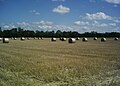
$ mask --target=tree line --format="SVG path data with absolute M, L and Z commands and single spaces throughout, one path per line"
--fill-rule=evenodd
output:
M 94 31 L 82 33 L 78 33 L 77 31 L 63 31 L 57 30 L 56 32 L 54 31 L 40 31 L 36 30 L 38 31 L 29 30 L 25 30 L 20 27 L 16 28 L 13 28 L 9 30 L 2 30 L 0 26 L 0 37 L 9 37 L 7 38 L 16 37 L 57 37 L 55 38 L 62 37 L 67 37 L 65 38 L 74 37 L 120 37 L 120 33 L 118 32 L 110 32 L 102 33 L 98 33 Z

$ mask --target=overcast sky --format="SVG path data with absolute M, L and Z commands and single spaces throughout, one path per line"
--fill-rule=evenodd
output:
M 94 31 L 101 32 L 120 32 L 120 0 L 0 0 L 0 27 L 2 27 L 2 29 L 10 29 L 16 27 L 21 27 L 25 29 L 36 30 L 41 30 L 45 31 L 49 30 L 49 31 L 53 30 L 70 31 L 86 32 Z

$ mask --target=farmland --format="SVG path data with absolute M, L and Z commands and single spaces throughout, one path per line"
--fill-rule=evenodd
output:
M 52 41 L 48 38 L 43 38 L 43 40 L 34 39 L 22 41 L 20 39 L 14 40 L 10 39 L 10 43 L 2 43 L 0 40 L 0 86 L 119 86 L 120 82 L 120 40 L 116 41 L 112 38 L 108 38 L 106 42 L 101 42 L 99 37 L 98 40 L 93 40 L 93 38 L 88 38 L 88 42 L 83 42 L 81 41 L 82 39 L 79 40 L 74 43 L 69 44 L 68 41 L 60 41 L 58 38 L 56 42 L 50 42 Z

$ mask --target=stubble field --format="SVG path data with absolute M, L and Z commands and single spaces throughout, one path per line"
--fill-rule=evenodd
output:
M 92 38 L 88 38 L 88 42 L 82 42 L 81 39 L 72 44 L 69 44 L 68 41 L 60 41 L 58 38 L 56 42 L 50 42 L 52 41 L 48 38 L 43 38 L 43 40 L 34 39 L 22 41 L 18 39 L 16 40 L 12 40 L 11 39 L 9 43 L 2 43 L 2 41 L 0 41 L 0 86 L 119 86 L 120 82 L 120 40 L 116 41 L 112 38 L 108 38 L 106 42 L 102 42 L 101 43 L 100 38 L 96 41 Z

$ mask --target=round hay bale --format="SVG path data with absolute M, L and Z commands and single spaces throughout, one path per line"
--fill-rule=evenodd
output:
M 0 41 L 4 40 L 2 39 L 4 38 L 0 38 Z
M 9 43 L 9 38 L 3 38 L 3 43 Z
M 40 38 L 41 37 L 37 37 L 38 41 Z
M 62 40 L 62 37 L 60 37 L 59 40 Z
M 34 36 L 33 39 L 36 39 Z
M 62 36 L 61 41 L 66 41 L 68 39 L 64 37 L 63 38 Z
M 39 37 L 42 39 L 43 39 L 43 37 Z
M 80 40 L 79 36 L 78 38 L 77 36 L 76 40 Z
M 118 40 L 118 37 L 115 37 L 114 40 Z
M 101 37 L 101 42 L 105 42 L 106 40 L 107 39 L 103 37 L 102 39 Z
M 76 41 L 76 39 L 74 38 L 69 38 L 68 43 L 75 43 Z
M 21 37 L 21 40 L 24 41 L 26 39 L 23 37 Z
M 17 40 L 17 38 L 15 37 L 12 39 Z
M 97 37 L 94 37 L 94 40 L 97 40 Z
M 89 40 L 87 38 L 83 38 L 82 40 L 83 42 L 87 42 Z
M 27 40 L 30 40 L 29 36 L 28 38 L 27 36 Z
M 51 41 L 56 41 L 56 38 L 53 37 L 52 39 L 51 37 Z

